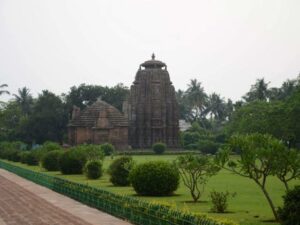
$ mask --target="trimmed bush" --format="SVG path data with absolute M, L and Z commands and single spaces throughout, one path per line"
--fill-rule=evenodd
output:
M 49 171 L 58 171 L 59 169 L 59 159 L 60 157 L 63 153 L 63 151 L 59 150 L 55 150 L 47 153 L 42 157 L 41 163 L 42 167 Z
M 132 185 L 134 189 L 137 193 L 141 195 L 152 196 L 163 196 L 170 195 L 178 188 L 180 176 L 179 178 L 179 171 L 170 163 L 163 161 L 151 161 L 146 163 L 135 166 L 130 172 L 129 177 Z
M 129 173 L 132 168 L 133 164 L 133 162 L 132 157 L 127 156 L 123 156 L 123 157 L 118 158 L 113 161 L 110 166 L 108 172 L 110 175 L 110 180 L 113 185 L 118 186 L 127 186 L 130 184 L 129 177 Z
M 153 144 L 152 149 L 156 154 L 163 154 L 166 150 L 166 145 L 163 143 L 159 143 L 161 142 Z
M 300 186 L 296 186 L 295 188 L 287 192 L 285 196 L 283 196 L 284 202 L 283 208 L 279 208 L 278 213 L 278 215 L 282 225 L 299 225 L 300 223 Z
M 39 164 L 39 160 L 38 156 L 34 150 L 30 151 L 29 151 L 27 155 L 26 153 L 25 159 L 25 163 L 29 165 L 37 165 Z
M 59 158 L 59 167 L 62 174 L 81 174 L 84 166 L 87 160 L 86 161 L 86 156 L 83 151 L 76 149 L 70 149 L 62 154 Z
M 102 150 L 101 145 L 85 144 L 81 145 L 80 145 L 72 149 L 76 149 L 82 151 L 83 151 L 86 156 L 86 160 L 91 161 L 95 161 L 99 160 L 102 161 L 105 157 L 105 155 L 103 149 Z
M 106 144 L 102 144 L 101 147 L 101 148 L 106 156 L 112 155 L 115 151 L 115 149 L 113 145 L 108 143 L 104 143 Z
M 217 143 L 209 140 L 201 140 L 200 142 L 199 140 L 197 147 L 202 153 L 209 154 L 216 154 L 216 153 L 218 150 L 220 146 L 221 145 Z
M 102 175 L 102 162 L 98 160 L 99 161 L 89 161 L 85 164 L 84 171 L 85 174 L 88 179 L 97 179 L 101 177 Z
M 48 152 L 50 151 L 57 150 L 61 150 L 62 148 L 58 143 L 49 141 L 46 141 L 46 143 L 45 141 L 41 147 L 42 149 Z
M 27 162 L 27 155 L 31 153 L 28 151 L 23 151 L 19 153 L 20 161 L 21 163 L 26 164 Z

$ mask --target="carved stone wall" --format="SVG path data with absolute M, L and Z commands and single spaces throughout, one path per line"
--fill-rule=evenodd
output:
M 129 136 L 129 144 L 134 148 L 148 148 L 157 142 L 164 142 L 169 147 L 178 147 L 179 117 L 178 107 L 175 96 L 175 90 L 171 82 L 167 67 L 163 62 L 156 60 L 154 54 L 151 60 L 147 61 L 140 65 L 140 67 L 136 75 L 135 80 L 131 88 L 130 95 L 128 99 Z

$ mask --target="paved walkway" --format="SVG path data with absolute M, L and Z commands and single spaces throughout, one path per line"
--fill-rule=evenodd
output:
M 33 183 L 7 171 L 0 169 L 0 225 L 127 225 L 131 224 L 95 209 L 89 207 L 53 191 Z

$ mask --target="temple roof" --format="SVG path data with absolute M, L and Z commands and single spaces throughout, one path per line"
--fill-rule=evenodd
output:
M 97 101 L 80 112 L 80 115 L 73 119 L 69 122 L 69 126 L 86 127 L 97 127 L 97 122 L 101 114 L 105 116 L 113 127 L 128 126 L 128 121 L 120 111 L 113 106 L 99 99 Z
M 141 64 L 142 67 L 149 68 L 159 68 L 166 67 L 166 64 L 161 61 L 157 60 L 155 60 L 155 56 L 153 52 L 152 57 L 152 59 L 144 62 L 144 63 Z

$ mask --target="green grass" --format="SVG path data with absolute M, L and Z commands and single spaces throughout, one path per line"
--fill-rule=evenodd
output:
M 197 213 L 205 213 L 212 217 L 227 218 L 238 222 L 243 225 L 273 225 L 278 223 L 266 222 L 272 220 L 273 216 L 270 208 L 262 192 L 256 184 L 252 180 L 236 175 L 222 169 L 218 174 L 210 179 L 206 187 L 204 194 L 201 198 L 200 202 L 196 203 L 191 202 L 192 199 L 187 188 L 182 183 L 173 196 L 165 197 L 141 197 L 136 195 L 132 187 L 114 187 L 109 181 L 109 176 L 106 172 L 100 180 L 87 180 L 84 175 L 63 175 L 59 172 L 48 172 L 37 166 L 29 166 L 19 163 L 12 163 L 25 168 L 59 177 L 80 183 L 86 184 L 119 194 L 122 194 L 137 197 L 150 201 L 168 202 L 180 209 L 184 208 Z M 209 192 L 213 190 L 222 191 L 236 192 L 237 194 L 235 198 L 229 200 L 229 213 L 222 214 L 210 213 L 211 203 L 209 197 Z M 282 206 L 282 196 L 285 192 L 284 186 L 280 183 L 278 179 L 274 177 L 270 177 L 267 188 L 276 206 Z M 159 160 L 172 161 L 178 156 L 174 155 L 149 155 L 143 156 L 133 156 L 132 158 L 138 163 L 154 160 Z M 107 169 L 112 160 L 111 158 L 106 157 L 104 164 L 104 169 Z M 290 185 L 300 185 L 300 181 L 293 181 Z

